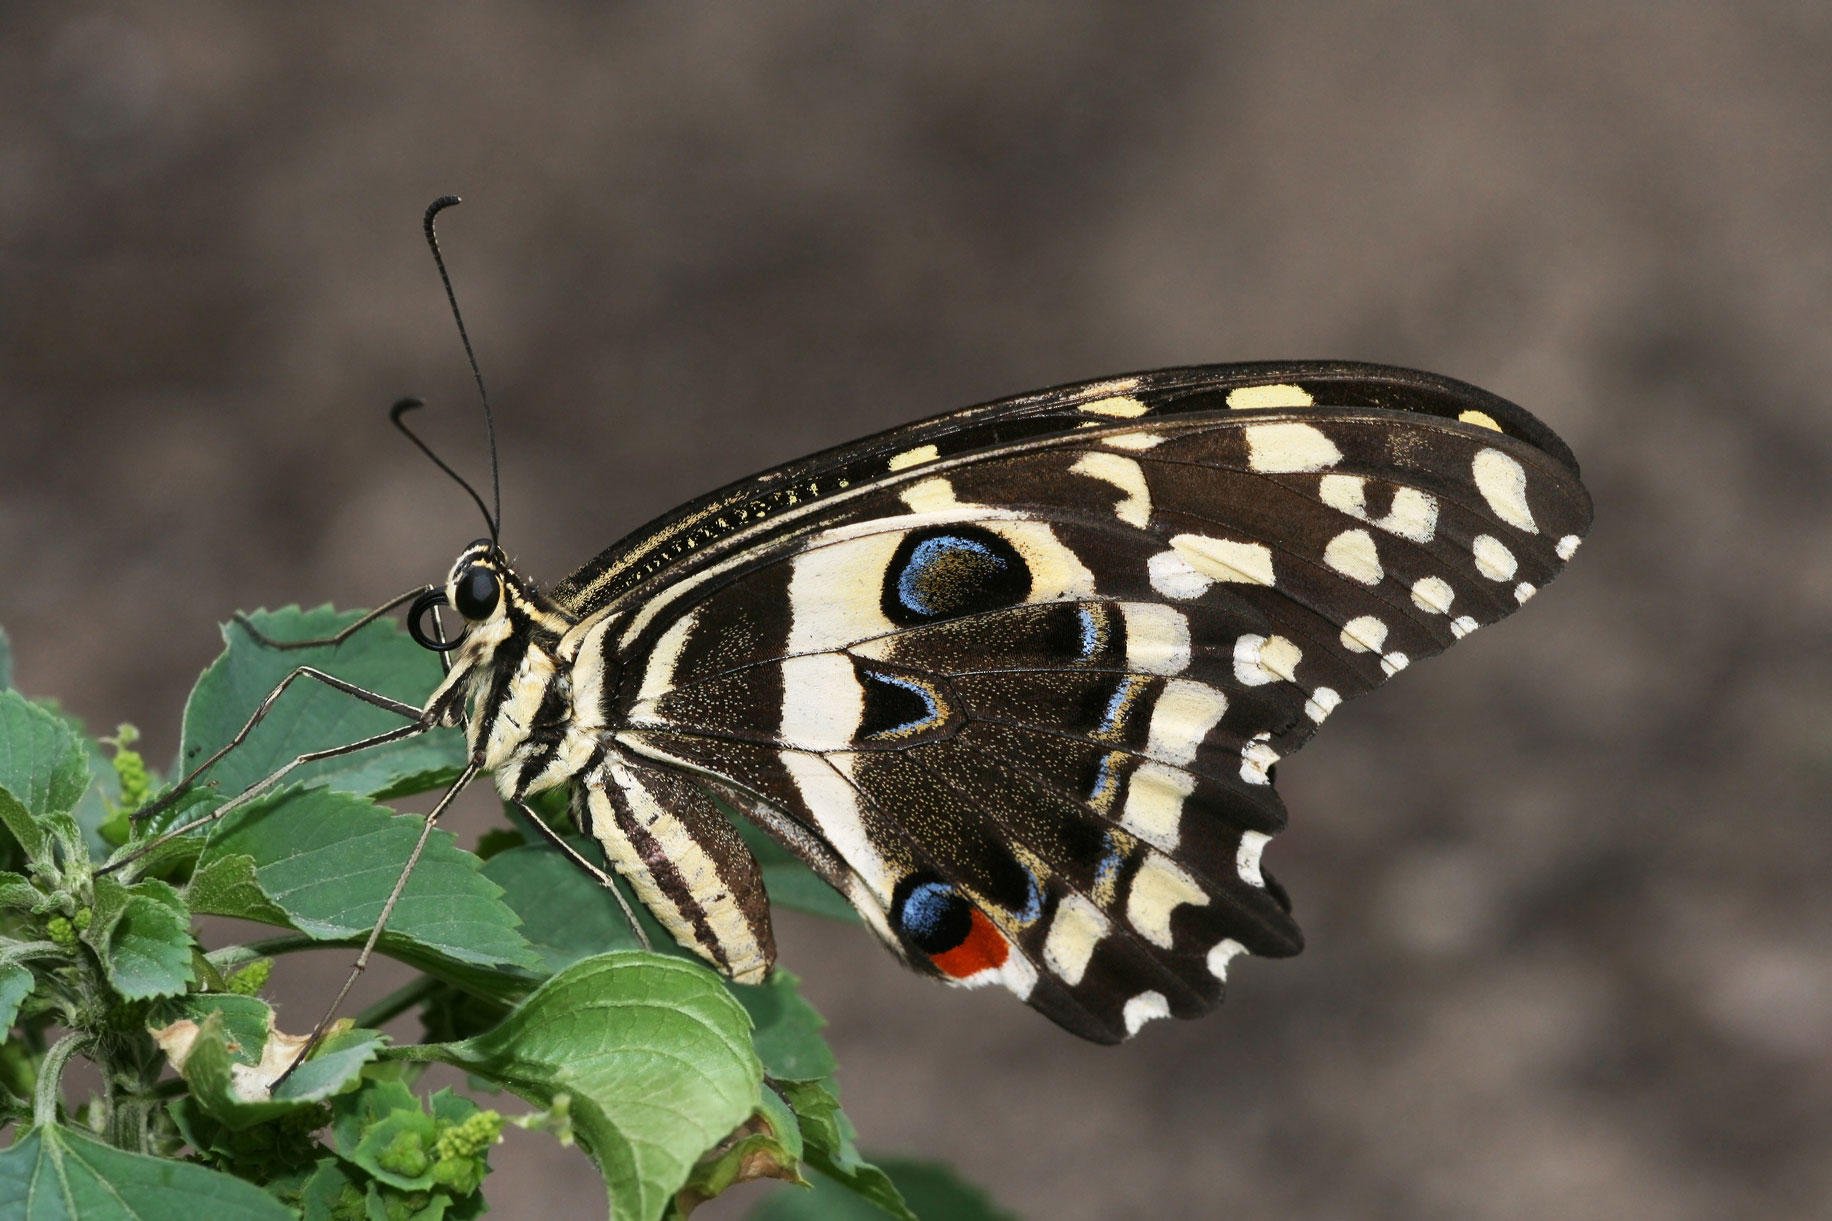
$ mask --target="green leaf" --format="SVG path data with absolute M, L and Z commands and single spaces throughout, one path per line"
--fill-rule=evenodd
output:
M 819 1013 L 799 994 L 799 978 L 779 966 L 765 985 L 732 985 L 732 990 L 748 1012 L 754 1024 L 753 1042 L 767 1074 L 773 1079 L 787 1081 L 816 1080 L 830 1076 L 838 1066 L 835 1057 L 820 1033 L 826 1023 Z
M 4 629 L 0 627 L 0 690 L 11 689 L 13 684 L 13 657 L 10 639 Z
M 700 1157 L 753 1115 L 760 1104 L 761 1065 L 752 1049 L 745 1011 L 710 971 L 676 959 L 639 952 L 616 952 L 577 962 L 543 984 L 492 1031 L 463 1042 L 428 1049 L 437 1057 L 548 1107 L 562 1093 L 570 1096 L 574 1131 L 605 1177 L 616 1221 L 652 1221 L 662 1215 Z
M 18 963 L 10 962 L 0 962 L 0 1029 L 11 1027 L 23 1002 L 32 992 L 34 985 L 34 975 L 30 969 Z
M 895 1217 L 916 1221 L 889 1175 L 865 1159 L 856 1146 L 856 1129 L 841 1109 L 836 1089 L 831 1081 L 780 1083 L 779 1089 L 798 1118 L 806 1148 L 805 1162 L 832 1178 L 849 1191 Z
M 0 1199 L 12 1200 L 6 1215 L 21 1221 L 193 1221 L 202 1216 L 214 1221 L 288 1221 L 292 1213 L 253 1185 L 198 1165 L 126 1152 L 107 1145 L 75 1129 L 53 1126 L 30 1129 L 0 1155 Z
M 45 895 L 26 878 L 16 873 L 0 872 L 0 910 L 30 911 L 37 908 Z
M 50 864 L 48 829 L 77 805 L 90 779 L 82 743 L 61 718 L 10 690 L 0 691 L 0 819 L 34 863 Z
M 281 651 L 261 646 L 238 623 L 224 625 L 225 651 L 202 675 L 187 701 L 180 758 L 180 770 L 188 770 L 231 739 L 270 692 L 294 669 L 305 664 L 417 707 L 428 697 L 442 676 L 436 656 L 414 644 L 398 626 L 384 619 L 364 628 L 339 647 Z M 302 754 L 355 741 L 401 727 L 405 719 L 307 678 L 297 679 L 248 738 L 204 775 L 222 799 L 238 793 Z M 421 791 L 454 778 L 465 763 L 463 742 L 456 730 L 435 730 L 403 741 L 304 766 L 290 778 L 369 796 L 383 797 Z M 325 606 L 305 613 L 293 606 L 274 612 L 256 612 L 248 617 L 263 634 L 280 640 L 299 640 L 326 637 L 360 617 L 358 612 L 336 612 Z
M 355 938 L 371 930 L 423 825 L 413 816 L 399 816 L 362 798 L 325 789 L 288 789 L 227 815 L 209 839 L 196 867 L 203 882 L 188 896 L 196 911 L 272 922 L 277 909 L 287 925 L 318 939 Z M 436 828 L 389 920 L 380 945 L 390 955 L 418 964 L 536 967 L 540 960 L 518 930 L 515 914 L 502 901 L 500 888 L 481 875 L 477 859 L 458 848 L 451 833 Z
M 482 874 L 502 888 L 504 901 L 521 920 L 521 933 L 533 946 L 548 973 L 556 972 L 576 961 L 614 949 L 633 949 L 638 946 L 613 896 L 551 846 L 526 845 L 499 852 L 483 864 Z
M 880 1164 L 916 1217 L 941 1221 L 1015 1221 L 1015 1215 L 998 1207 L 984 1191 L 961 1180 L 949 1167 L 911 1159 L 886 1158 Z M 880 1221 L 885 1212 L 832 1178 L 817 1176 L 812 1191 L 779 1191 L 750 1213 L 750 1221 Z
M 110 983 L 121 996 L 129 1000 L 174 995 L 183 991 L 193 978 L 192 957 L 193 947 L 188 910 L 177 892 L 164 882 L 148 879 L 128 888 L 108 876 L 94 879 L 95 906 L 92 921 L 81 936 L 96 952 Z

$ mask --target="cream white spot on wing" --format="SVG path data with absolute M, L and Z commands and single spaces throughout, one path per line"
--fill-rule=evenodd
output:
M 1129 831 L 1164 852 L 1174 852 L 1179 844 L 1182 807 L 1194 788 L 1194 777 L 1191 773 L 1153 761 L 1147 761 L 1138 766 L 1128 780 L 1126 800 L 1121 815 L 1121 824 Z
M 1346 514 L 1365 520 L 1367 515 L 1366 502 L 1366 479 L 1361 476 L 1338 474 L 1325 474 L 1319 479 L 1318 490 L 1320 499 L 1328 506 Z
M 1153 588 L 1164 596 L 1181 600 L 1193 599 L 1206 592 L 1213 583 L 1212 579 L 1196 571 L 1182 555 L 1173 549 L 1153 554 L 1148 561 L 1148 575 Z
M 881 574 L 889 566 L 901 539 L 895 532 L 887 532 L 809 548 L 792 560 L 788 599 L 791 622 L 786 651 L 792 654 L 822 651 L 889 632 L 895 627 L 883 614 L 877 583 L 860 580 L 863 573 Z
M 1530 583 L 1522 582 L 1517 585 L 1513 592 L 1518 604 L 1523 604 L 1531 598 L 1536 592 L 1536 586 Z
M 961 508 L 963 503 L 957 499 L 952 483 L 946 478 L 937 476 L 914 483 L 902 491 L 900 497 L 913 513 L 934 513 Z
M 1203 906 L 1209 903 L 1209 897 L 1187 872 L 1169 858 L 1153 853 L 1138 867 L 1127 900 L 1127 918 L 1132 927 L 1153 944 L 1165 949 L 1172 948 L 1173 938 L 1170 922 L 1176 908 L 1185 904 Z
M 1490 429 L 1499 432 L 1503 431 L 1492 416 L 1478 410 L 1464 410 L 1457 416 L 1460 422 Z
M 1080 895 L 1071 895 L 1061 900 L 1052 919 L 1043 949 L 1044 962 L 1054 974 L 1072 987 L 1080 984 L 1093 953 L 1110 928 L 1108 917 L 1094 904 Z
M 1125 630 L 1127 665 L 1132 669 L 1146 673 L 1177 674 L 1188 668 L 1192 657 L 1188 618 L 1180 610 L 1158 603 L 1135 603 L 1120 604 Z
M 1267 385 L 1240 387 L 1230 391 L 1227 397 L 1227 406 L 1231 409 L 1269 409 L 1313 406 L 1315 400 L 1309 392 L 1296 384 L 1273 384 Z
M 1575 553 L 1581 544 L 1582 540 L 1580 536 L 1574 534 L 1564 536 L 1558 541 L 1555 547 L 1555 552 L 1560 560 L 1569 560 Z
M 903 470 L 935 461 L 939 456 L 938 447 L 933 444 L 925 444 L 901 452 L 891 457 L 887 463 L 887 469 L 891 471 Z
M 1384 644 L 1388 630 L 1387 625 L 1376 616 L 1364 615 L 1352 619 L 1342 627 L 1340 640 L 1345 649 L 1355 652 L 1379 652 Z
M 1247 686 L 1258 686 L 1281 680 L 1295 682 L 1295 667 L 1302 658 L 1302 649 L 1289 639 L 1276 635 L 1269 638 L 1249 633 L 1237 639 L 1234 651 L 1234 673 L 1237 681 Z
M 1085 413 L 1121 418 L 1134 418 L 1144 415 L 1148 409 L 1145 403 L 1138 399 L 1129 395 L 1113 395 L 1083 403 L 1079 409 Z
M 1134 432 L 1110 435 L 1102 439 L 1102 443 L 1114 448 L 1137 451 L 1149 449 L 1162 443 L 1166 438 L 1161 435 L 1143 432 Z
M 1343 454 L 1322 430 L 1310 424 L 1291 422 L 1280 422 L 1248 426 L 1244 431 L 1248 450 L 1249 469 L 1263 473 L 1284 473 L 1318 471 L 1341 462 Z
M 1453 620 L 1451 624 L 1451 629 L 1454 637 L 1461 639 L 1477 629 L 1480 625 L 1477 620 L 1470 616 L 1465 615 Z
M 1122 521 L 1142 529 L 1147 525 L 1151 511 L 1150 495 L 1143 472 L 1136 460 L 1119 455 L 1102 452 L 1091 452 L 1082 455 L 1071 467 L 1071 471 L 1102 481 L 1120 490 L 1125 495 L 1114 507 L 1115 515 Z
M 1128 1036 L 1134 1035 L 1148 1021 L 1168 1017 L 1170 1012 L 1167 997 L 1156 991 L 1148 991 L 1129 998 L 1123 1007 L 1122 1018 Z
M 1382 668 L 1386 675 L 1390 676 L 1405 668 L 1410 662 L 1408 655 L 1402 652 L 1395 651 L 1382 656 L 1381 661 Z
M 1172 550 L 1186 558 L 1190 566 L 1210 580 L 1271 586 L 1275 583 L 1271 550 L 1266 545 L 1218 538 L 1196 534 L 1178 534 L 1170 539 Z
M 1226 982 L 1228 969 L 1233 959 L 1247 952 L 1245 946 L 1237 940 L 1230 938 L 1221 941 L 1212 948 L 1207 956 L 1206 965 L 1211 974 L 1219 980 Z
M 1472 462 L 1472 474 L 1477 488 L 1496 515 L 1510 525 L 1530 533 L 1537 533 L 1537 528 L 1526 497 L 1526 473 L 1520 463 L 1511 456 L 1493 448 L 1486 448 L 1477 452 Z
M 1269 732 L 1260 732 L 1243 745 L 1241 776 L 1244 782 L 1259 785 L 1266 785 L 1270 783 L 1269 769 L 1281 758 L 1268 744 Z
M 1373 537 L 1366 530 L 1347 530 L 1337 535 L 1324 547 L 1323 559 L 1327 565 L 1345 577 L 1367 586 L 1377 585 L 1383 577 L 1383 570 Z
M 1330 687 L 1319 687 L 1314 690 L 1305 705 L 1305 712 L 1313 722 L 1321 724 L 1341 702 L 1340 694 Z
M 1236 859 L 1237 872 L 1242 880 L 1255 887 L 1264 887 L 1264 881 L 1261 870 L 1261 853 L 1270 836 L 1256 831 L 1244 831 L 1241 836 L 1237 850 Z
M 1486 578 L 1498 582 L 1512 579 L 1518 568 L 1517 559 L 1509 548 L 1499 540 L 1485 534 L 1476 536 L 1472 544 L 1472 552 L 1478 571 Z
M 1437 614 L 1448 614 L 1454 598 L 1454 591 L 1448 582 L 1437 576 L 1426 576 L 1412 584 L 1411 599 L 1420 609 Z
M 1220 720 L 1227 708 L 1227 700 L 1220 690 L 1185 678 L 1168 681 L 1153 704 L 1145 752 L 1154 758 L 1178 765 L 1186 765 L 1194 760 L 1201 742 Z
M 1405 486 L 1395 487 L 1389 512 L 1379 517 L 1370 516 L 1366 503 L 1366 478 L 1358 476 L 1329 474 L 1320 477 L 1318 490 L 1319 498 L 1328 506 L 1348 515 L 1370 523 L 1386 532 L 1418 542 L 1429 542 L 1435 533 L 1439 507 L 1436 498 L 1421 489 Z

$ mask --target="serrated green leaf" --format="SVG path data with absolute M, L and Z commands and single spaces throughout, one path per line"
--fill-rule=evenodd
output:
M 926 1221 L 1015 1221 L 1015 1214 L 999 1208 L 983 1190 L 960 1179 L 951 1169 L 938 1164 L 910 1159 L 884 1158 L 879 1163 L 913 1213 Z M 874 1221 L 883 1217 L 885 1212 L 832 1178 L 817 1174 L 811 1191 L 778 1191 L 750 1213 L 750 1221 Z
M 799 978 L 779 966 L 765 985 L 732 985 L 732 990 L 752 1018 L 754 1044 L 767 1074 L 773 1079 L 786 1081 L 816 1080 L 830 1076 L 838 1066 L 833 1053 L 820 1033 L 826 1024 L 822 1016 L 799 994 Z
M 190 934 L 188 910 L 175 890 L 162 881 L 146 880 L 127 888 L 110 877 L 98 877 L 94 883 L 95 906 L 91 923 L 81 936 L 95 950 L 110 984 L 125 999 L 142 999 L 174 995 L 183 991 L 194 977 L 192 967 L 194 943 Z
M 625 950 L 574 963 L 539 987 L 495 1029 L 475 1038 L 429 1049 L 439 1058 L 548 1107 L 560 1093 L 570 1095 L 573 1130 L 602 1171 L 611 1194 L 611 1214 L 619 1221 L 651 1221 L 660 1217 L 700 1156 L 752 1116 L 760 1104 L 761 1066 L 751 1046 L 745 1011 L 710 971 L 673 958 Z
M 287 925 L 318 939 L 342 939 L 366 934 L 372 927 L 419 834 L 420 822 L 346 793 L 314 788 L 284 790 L 225 817 L 211 836 L 196 867 L 208 883 L 190 898 L 196 910 L 251 919 L 273 919 L 268 903 L 285 915 Z M 476 858 L 458 848 L 450 833 L 436 828 L 393 913 L 380 945 L 387 953 L 417 964 L 430 961 L 477 967 L 537 967 L 540 960 L 518 930 L 515 914 L 502 901 L 500 888 L 481 874 Z M 265 902 L 255 902 L 247 886 L 249 879 Z M 253 869 L 239 862 L 218 865 L 235 857 L 246 857 Z
M 11 1027 L 25 998 L 30 995 L 34 987 L 34 975 L 30 969 L 19 963 L 6 962 L 0 964 L 0 1030 Z
M 0 820 L 33 862 L 49 864 L 50 829 L 76 806 L 90 780 L 82 743 L 59 716 L 10 690 L 0 690 Z
M 829 1081 L 779 1083 L 779 1089 L 798 1119 L 805 1145 L 805 1162 L 884 1212 L 907 1221 L 918 1221 L 901 1197 L 896 1185 L 884 1171 L 864 1158 L 856 1145 L 856 1130 L 840 1106 L 836 1087 Z
M 188 769 L 230 740 L 264 699 L 296 666 L 311 666 L 373 691 L 419 707 L 443 674 L 434 655 L 414 644 L 398 626 L 384 619 L 364 628 L 336 649 L 277 650 L 261 646 L 238 624 L 224 625 L 225 651 L 203 672 L 186 705 L 179 769 Z M 230 797 L 304 753 L 353 742 L 403 726 L 404 719 L 307 678 L 298 679 L 248 737 L 205 775 L 219 798 Z M 351 755 L 306 765 L 290 778 L 368 796 L 391 796 L 420 791 L 454 779 L 465 762 L 461 736 L 455 730 L 441 729 Z M 360 613 L 291 607 L 273 612 L 256 612 L 248 617 L 265 634 L 280 641 L 327 637 L 357 619 Z
M 236 917 L 288 928 L 292 927 L 288 914 L 267 898 L 256 875 L 254 858 L 244 854 L 225 854 L 212 857 L 195 869 L 185 891 L 188 901 L 197 911 Z
M 521 846 L 500 852 L 484 863 L 482 873 L 503 889 L 503 899 L 521 920 L 521 934 L 533 945 L 549 974 L 582 959 L 614 949 L 634 949 L 638 945 L 613 897 L 595 881 L 551 847 L 543 844 Z
M 126 1152 L 107 1145 L 75 1129 L 53 1126 L 30 1129 L 0 1155 L 0 1200 L 11 1200 L 6 1216 L 25 1221 L 194 1221 L 201 1216 L 216 1221 L 287 1221 L 293 1214 L 271 1197 L 248 1183 L 198 1165 Z

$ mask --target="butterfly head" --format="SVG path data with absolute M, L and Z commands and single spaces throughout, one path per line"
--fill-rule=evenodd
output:
M 569 622 L 537 588 L 510 565 L 500 548 L 489 539 L 479 539 L 465 548 L 454 561 L 443 586 L 430 589 L 417 601 L 408 622 L 411 636 L 424 647 L 453 655 L 452 666 L 440 693 L 452 695 L 440 719 L 454 720 L 463 694 L 490 680 L 501 648 L 515 638 L 535 647 L 562 634 Z M 425 613 L 441 606 L 451 606 L 463 620 L 463 631 L 450 640 L 432 626 Z

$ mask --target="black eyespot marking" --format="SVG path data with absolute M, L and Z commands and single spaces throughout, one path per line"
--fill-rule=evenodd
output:
M 910 626 L 1022 604 L 1031 591 L 1031 575 L 1022 556 L 1007 540 L 984 528 L 962 525 L 928 527 L 911 533 L 902 540 L 887 568 L 882 593 L 882 608 L 888 620 L 901 626 Z
M 951 885 L 932 874 L 916 873 L 905 877 L 899 884 L 894 895 L 891 914 L 894 925 L 919 951 L 932 956 L 945 953 L 962 944 L 972 931 L 972 904 Z
M 495 608 L 500 596 L 500 582 L 496 573 L 486 565 L 474 564 L 466 568 L 456 583 L 455 604 L 459 612 L 468 620 L 475 622 L 488 617 Z
M 855 672 L 860 682 L 863 695 L 863 708 L 857 735 L 863 740 L 904 743 L 913 736 L 941 728 L 950 719 L 951 709 L 933 683 L 912 676 L 883 671 L 855 663 Z

